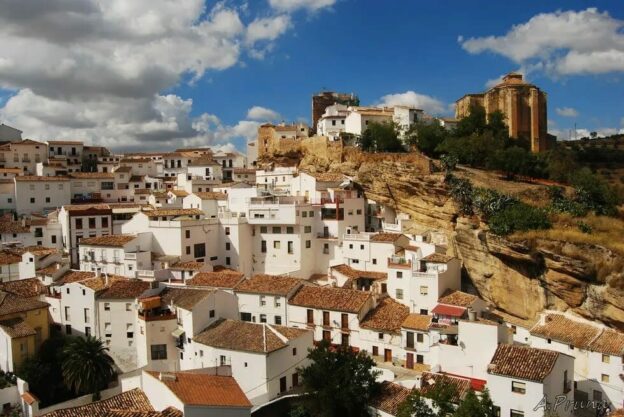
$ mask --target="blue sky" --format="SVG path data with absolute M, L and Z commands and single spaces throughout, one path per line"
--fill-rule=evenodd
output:
M 0 57 L 0 121 L 11 122 L 34 136 L 81 136 L 121 149 L 125 143 L 152 147 L 186 144 L 233 142 L 240 147 L 262 120 L 247 113 L 255 105 L 280 113 L 276 120 L 310 119 L 310 95 L 322 89 L 357 93 L 364 104 L 412 100 L 434 113 L 452 114 L 451 104 L 465 93 L 483 91 L 487 83 L 510 71 L 524 71 L 528 79 L 548 93 L 550 130 L 563 138 L 576 123 L 580 134 L 593 130 L 611 134 L 624 127 L 624 3 L 620 1 L 535 1 L 509 2 L 481 1 L 448 1 L 296 0 L 256 0 L 249 2 L 207 2 L 202 10 L 198 0 L 184 0 L 188 13 L 161 8 L 163 22 L 171 13 L 180 13 L 180 27 L 186 30 L 204 20 L 211 20 L 220 31 L 189 45 L 177 41 L 175 27 L 169 33 L 151 28 L 149 20 L 139 34 L 172 39 L 172 45 L 179 45 L 180 55 L 171 46 L 130 66 L 126 61 L 113 68 L 94 66 L 82 57 L 111 54 L 102 44 L 88 43 L 89 33 L 66 33 L 55 27 L 55 19 L 44 17 L 53 31 L 40 34 L 45 54 L 49 38 L 60 39 L 49 46 L 51 52 L 60 45 L 68 57 L 50 66 L 61 68 L 59 77 L 33 68 L 29 78 L 3 70 L 3 51 Z M 109 25 L 136 25 L 136 20 L 116 21 L 101 7 L 96 9 L 105 34 Z M 131 59 L 151 49 L 130 28 L 127 43 L 138 42 Z M 140 74 L 137 91 L 131 103 L 125 92 L 134 89 L 126 74 Z M 19 37 L 19 25 L 33 22 L 12 22 L 17 28 L 8 33 L 23 42 L 32 42 Z M 104 70 L 121 74 L 108 85 Z M 79 84 L 75 79 L 89 70 L 92 76 Z M 255 21 L 267 25 L 257 32 L 251 29 Z M 65 40 L 73 36 L 80 40 L 80 48 Z M 144 109 L 131 117 L 133 103 Z M 217 36 L 220 43 L 210 46 L 210 36 Z M 222 46 L 230 42 L 237 44 L 236 50 Z M 124 54 L 120 45 L 111 55 Z M 156 9 L 157 0 L 146 4 Z M 95 13 L 89 10 L 82 21 Z M 117 115 L 113 109 L 127 109 Z

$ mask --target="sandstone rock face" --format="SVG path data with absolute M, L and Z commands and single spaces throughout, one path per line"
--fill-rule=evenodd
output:
M 430 172 L 417 163 L 412 164 L 404 157 L 381 159 L 348 159 L 340 163 L 319 160 L 313 156 L 305 155 L 301 168 L 317 171 L 338 171 L 350 176 L 362 186 L 368 198 L 409 214 L 420 230 L 432 229 L 444 231 L 447 235 L 449 253 L 461 258 L 468 279 L 483 298 L 500 309 L 521 318 L 534 318 L 542 309 L 571 310 L 588 318 L 597 320 L 624 330 L 624 291 L 607 284 L 623 272 L 616 267 L 624 262 L 620 256 L 606 248 L 592 245 L 583 245 L 554 240 L 537 240 L 533 242 L 512 242 L 489 232 L 487 226 L 475 218 L 465 218 L 458 215 L 457 207 L 448 194 L 443 174 Z M 607 272 L 597 278 L 597 269 L 608 271 L 611 264 L 613 272 Z

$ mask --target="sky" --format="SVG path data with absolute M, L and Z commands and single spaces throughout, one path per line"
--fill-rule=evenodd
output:
M 453 116 L 453 102 L 464 94 L 484 91 L 507 72 L 518 71 L 548 94 L 548 130 L 562 139 L 584 136 L 593 131 L 606 135 L 624 131 L 624 2 L 620 0 L 565 0 L 506 2 L 483 0 L 410 1 L 336 0 L 131 0 L 0 0 L 0 121 L 23 130 L 23 136 L 37 140 L 72 139 L 110 147 L 114 151 L 162 150 L 186 146 L 208 146 L 243 149 L 246 141 L 255 137 L 258 125 L 264 122 L 311 121 L 311 95 L 324 89 L 358 94 L 363 105 L 413 104 L 433 115 Z

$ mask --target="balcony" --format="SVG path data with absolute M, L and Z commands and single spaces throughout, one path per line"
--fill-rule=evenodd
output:
M 127 260 L 136 260 L 137 258 L 137 254 L 135 253 L 125 253 L 124 255 L 124 259 Z
M 411 260 L 408 260 L 403 257 L 393 256 L 389 258 L 388 257 L 388 262 L 387 264 L 389 268 L 400 269 L 410 269 L 412 268 L 412 264 Z
M 317 233 L 317 238 L 322 239 L 337 239 L 337 236 L 335 236 L 331 234 L 328 232 L 323 232 L 321 233 Z
M 145 321 L 157 321 L 172 320 L 176 320 L 177 318 L 176 314 L 168 310 L 156 311 L 149 310 L 147 311 L 139 312 L 138 317 Z

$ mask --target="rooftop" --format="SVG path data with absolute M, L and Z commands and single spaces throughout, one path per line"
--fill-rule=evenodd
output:
M 161 298 L 166 305 L 173 304 L 178 307 L 188 310 L 192 310 L 196 305 L 214 293 L 212 290 L 208 290 L 184 288 L 178 288 L 166 287 L 160 294 Z
M 438 303 L 443 304 L 467 308 L 471 306 L 478 298 L 477 296 L 470 294 L 457 290 L 448 290 L 443 293 L 442 297 L 439 298 Z
M 136 239 L 136 235 L 108 235 L 104 236 L 85 238 L 80 239 L 80 245 L 96 246 L 109 247 L 122 247 L 133 240 Z
M 203 262 L 189 261 L 185 262 L 177 262 L 169 267 L 170 270 L 183 271 L 198 271 L 205 267 L 207 265 Z
M 180 401 L 186 405 L 226 407 L 238 407 L 251 408 L 251 404 L 246 396 L 234 378 L 230 376 L 209 375 L 209 374 L 197 372 L 184 372 L 162 373 L 151 371 L 146 371 L 148 374 L 157 379 L 171 391 Z
M 49 305 L 48 303 L 41 301 L 35 298 L 27 298 L 21 297 L 15 294 L 4 291 L 0 291 L 0 316 L 1 316 L 45 308 L 47 309 Z
M 13 338 L 17 338 L 29 336 L 34 335 L 37 333 L 32 327 L 21 318 L 17 317 L 9 319 L 0 321 L 0 328 L 6 332 L 9 337 Z
M 432 320 L 432 316 L 428 315 L 424 315 L 412 313 L 407 316 L 403 322 L 401 327 L 408 329 L 422 331 L 426 331 L 428 330 Z
M 445 386 L 449 385 L 455 388 L 455 392 L 451 401 L 456 404 L 460 402 L 471 388 L 471 379 L 458 377 L 437 373 L 423 372 L 421 378 L 421 387 L 420 391 L 423 396 L 426 397 L 432 392 L 435 386 L 440 384 Z
M 433 253 L 429 255 L 422 258 L 421 260 L 426 262 L 435 263 L 445 264 L 449 262 L 454 258 L 450 256 L 443 254 L 435 253 Z
M 306 286 L 302 286 L 289 301 L 291 305 L 352 313 L 357 314 L 371 298 L 371 294 L 366 292 L 342 288 Z
M 224 270 L 209 272 L 201 272 L 197 274 L 192 278 L 186 281 L 186 284 L 190 286 L 205 286 L 209 287 L 233 289 L 244 278 L 244 274 L 233 270 L 224 269 Z
M 398 239 L 405 235 L 398 233 L 388 233 L 382 232 L 373 235 L 370 237 L 370 241 L 377 242 L 394 242 Z
M 97 275 L 94 272 L 84 271 L 69 270 L 61 276 L 58 280 L 54 282 L 55 285 L 59 285 L 68 284 L 73 282 L 77 282 L 92 278 L 93 278 Z
M 261 353 L 269 353 L 288 346 L 275 332 L 279 333 L 284 338 L 291 340 L 310 332 L 309 330 L 291 328 L 280 326 L 270 326 L 266 324 L 254 323 L 235 320 L 220 319 L 193 338 L 195 342 L 213 347 L 239 351 L 243 351 Z
M 543 382 L 553 369 L 559 356 L 558 352 L 550 350 L 533 348 L 525 346 L 506 344 L 500 344 L 497 349 L 488 367 L 488 373 L 503 376 L 527 380 L 537 382 Z
M 76 407 L 61 409 L 42 415 L 48 417 L 110 417 L 115 411 L 124 412 L 155 412 L 147 397 L 141 389 L 136 388 L 122 393 L 108 399 L 95 402 L 85 405 Z M 155 417 L 159 414 L 150 414 L 149 417 Z
M 28 278 L 14 281 L 0 282 L 0 290 L 9 293 L 13 294 L 19 297 L 26 298 L 37 297 L 43 294 L 46 294 L 46 286 L 37 278 Z
M 150 218 L 159 217 L 167 217 L 172 216 L 176 217 L 181 216 L 198 216 L 196 215 L 203 216 L 204 214 L 202 210 L 196 209 L 156 209 L 144 213 Z
M 98 298 L 103 299 L 133 299 L 139 297 L 144 292 L 150 288 L 150 282 L 138 280 L 139 279 L 131 279 L 129 280 L 116 280 L 107 288 L 98 295 Z
M 219 192 L 194 192 L 193 194 L 199 197 L 200 199 L 205 200 L 227 200 L 227 194 Z
M 264 294 L 286 296 L 293 290 L 301 284 L 302 280 L 296 278 L 285 276 L 277 276 L 261 274 L 262 275 L 256 275 L 249 279 L 244 280 L 237 285 L 234 289 L 238 292 Z
M 19 176 L 15 177 L 15 181 L 20 182 L 58 182 L 69 181 L 70 179 L 69 177 L 61 176 L 35 176 L 29 175 L 27 176 Z
M 364 319 L 360 323 L 360 327 L 365 328 L 393 333 L 400 334 L 400 330 L 404 321 L 409 315 L 409 307 L 399 303 L 390 297 L 386 297 L 380 301 L 378 305 L 366 315 Z
M 382 381 L 379 393 L 371 400 L 370 406 L 377 409 L 394 416 L 396 416 L 402 403 L 406 401 L 412 391 L 409 389 L 398 384 L 387 381 Z
M 345 264 L 342 264 L 331 267 L 331 269 L 336 271 L 350 278 L 354 279 L 363 278 L 375 280 L 385 280 L 388 278 L 387 273 L 382 272 L 364 271 L 355 269 Z
M 531 335 L 539 336 L 543 338 L 554 340 L 583 349 L 589 349 L 593 341 L 599 336 L 601 329 L 597 327 L 568 318 L 561 314 L 553 314 L 545 315 L 543 324 L 538 322 L 530 331 Z
M 624 334 L 618 331 L 609 329 L 604 329 L 598 338 L 597 338 L 591 343 L 590 348 L 593 352 L 594 351 L 615 356 L 624 356 Z

